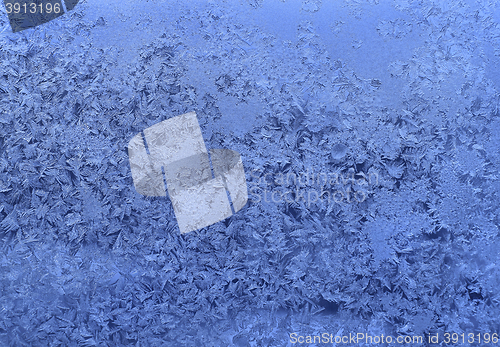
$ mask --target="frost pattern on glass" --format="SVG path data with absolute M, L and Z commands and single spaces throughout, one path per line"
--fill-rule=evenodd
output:
M 85 1 L 80 2 L 71 13 L 36 27 L 13 34 L 3 5 L 0 18 L 0 346 L 284 346 L 293 332 L 304 335 L 327 332 L 335 336 L 357 331 L 375 335 L 400 335 L 499 332 L 500 127 L 500 18 L 496 1 L 380 0 L 333 1 L 275 0 L 215 1 Z M 224 221 L 181 235 L 173 206 L 166 197 L 146 197 L 136 193 L 127 150 L 129 141 L 144 130 L 165 120 L 165 115 L 180 115 L 195 109 L 207 149 L 229 148 L 244 157 L 249 203 Z M 338 191 L 344 194 L 342 202 L 324 199 Z M 351 196 L 360 191 L 366 195 L 360 203 Z M 239 198 L 229 195 L 234 207 Z M 222 177 L 220 186 L 232 184 Z

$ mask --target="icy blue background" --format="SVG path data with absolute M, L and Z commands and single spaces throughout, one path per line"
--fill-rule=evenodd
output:
M 324 0 L 158 1 L 111 1 L 87 0 L 66 15 L 41 26 L 12 34 L 2 7 L 0 43 L 0 344 L 10 346 L 288 346 L 290 332 L 302 335 L 363 333 L 393 335 L 500 332 L 499 205 L 500 149 L 500 9 L 495 1 L 363 0 L 345 2 Z M 168 198 L 145 198 L 134 191 L 125 147 L 137 132 L 162 120 L 193 110 L 197 112 L 207 147 L 235 149 L 242 155 L 249 185 L 278 192 L 284 189 L 271 179 L 286 172 L 378 173 L 379 180 L 362 203 L 251 202 L 229 220 L 181 236 Z

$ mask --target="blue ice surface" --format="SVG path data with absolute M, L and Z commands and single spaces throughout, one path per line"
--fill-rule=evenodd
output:
M 41 26 L 14 34 L 0 29 L 0 126 L 0 342 L 7 346 L 293 346 L 297 336 L 368 334 L 372 336 L 423 336 L 427 346 L 429 335 L 474 334 L 476 340 L 500 333 L 499 260 L 500 128 L 499 107 L 500 7 L 493 1 L 457 2 L 425 0 L 387 1 L 266 0 L 214 1 L 108 1 L 86 0 L 66 15 Z M 126 149 L 129 140 L 148 126 L 189 111 L 197 112 L 207 148 L 229 148 L 242 154 L 250 196 L 247 206 L 227 220 L 181 236 L 168 198 L 141 197 L 134 191 Z M 1 12 L 1 28 L 8 28 L 6 12 Z M 364 340 L 352 345 L 373 345 Z

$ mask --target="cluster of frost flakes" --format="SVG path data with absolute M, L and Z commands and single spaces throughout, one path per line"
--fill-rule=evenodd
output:
M 402 19 L 398 19 L 391 21 L 386 21 L 384 20 L 380 21 L 376 29 L 381 36 L 385 37 L 389 37 L 399 39 L 404 37 L 409 34 L 412 30 L 413 25 Z
M 302 5 L 302 10 L 312 13 L 318 12 L 321 8 L 322 0 L 303 0 Z

